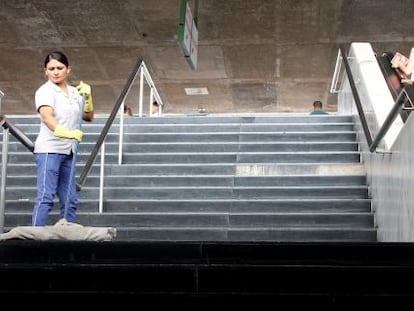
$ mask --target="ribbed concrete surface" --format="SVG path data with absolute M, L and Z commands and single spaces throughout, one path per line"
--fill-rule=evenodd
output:
M 78 220 L 83 225 L 118 227 L 117 240 L 155 240 L 242 241 L 256 240 L 267 241 L 376 241 L 374 217 L 371 211 L 366 178 L 360 162 L 360 157 L 350 116 L 328 116 L 321 118 L 299 115 L 283 116 L 223 116 L 144 118 L 129 118 L 124 128 L 122 165 L 118 165 L 118 154 L 119 128 L 115 126 L 107 140 L 112 149 L 105 154 L 104 187 L 101 215 L 98 211 L 99 185 L 99 161 L 96 161 L 80 193 Z M 10 159 L 6 222 L 8 228 L 29 223 L 36 189 L 33 156 L 15 143 Z M 84 125 L 86 139 L 80 144 L 77 169 L 79 174 L 96 140 L 105 120 L 101 118 L 94 123 Z M 36 130 L 27 118 L 15 118 L 22 128 L 35 134 Z M 56 211 L 51 216 L 51 224 L 56 220 Z

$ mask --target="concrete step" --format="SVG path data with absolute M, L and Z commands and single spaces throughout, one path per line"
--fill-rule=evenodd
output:
M 117 226 L 119 241 L 334 241 L 376 241 L 376 232 L 364 167 L 360 162 L 359 147 L 351 116 L 312 117 L 301 115 L 263 116 L 197 116 L 154 118 L 124 118 L 122 155 L 120 159 L 120 120 L 116 119 L 105 141 L 104 192 L 100 206 L 100 154 L 96 160 L 79 194 L 78 220 L 82 225 L 101 226 Z M 30 224 L 36 189 L 34 156 L 15 140 L 11 139 L 9 145 L 5 224 L 7 228 Z M 84 138 L 79 147 L 75 173 L 78 178 L 107 120 L 103 117 L 97 117 L 96 122 L 83 124 Z M 23 119 L 19 125 L 33 141 L 37 135 L 39 120 Z M 57 198 L 50 217 L 51 224 L 57 220 L 59 204 Z
M 185 163 L 197 163 L 201 164 L 208 163 L 356 163 L 360 162 L 360 155 L 358 151 L 322 152 L 296 152 L 292 153 L 268 152 L 262 152 L 257 152 L 181 152 L 171 153 L 167 152 L 151 153 L 138 153 L 124 152 L 122 155 L 123 163 L 147 164 L 164 163 L 176 164 Z M 15 163 L 29 163 L 34 161 L 34 156 L 30 153 L 10 152 L 8 162 L 12 164 Z M 118 163 L 119 157 L 118 153 L 107 153 L 105 155 L 105 162 L 110 163 Z M 81 163 L 85 163 L 90 155 L 90 153 L 82 152 L 77 153 L 77 161 Z
M 251 187 L 221 187 L 217 186 L 207 187 L 193 187 L 187 186 L 177 187 L 173 186 L 163 187 L 136 187 L 132 185 L 125 187 L 105 187 L 104 198 L 122 198 L 139 200 L 155 198 L 160 199 L 192 199 L 196 198 L 203 199 L 237 199 L 241 200 L 252 199 L 287 198 L 292 197 L 309 199 L 310 198 L 352 198 L 359 199 L 368 197 L 368 186 L 364 185 L 330 186 L 293 186 Z M 36 189 L 35 185 L 28 187 L 7 187 L 7 200 L 26 200 L 36 196 Z M 84 186 L 79 194 L 80 200 L 90 198 L 99 200 L 99 189 Z
M 185 152 L 191 153 L 196 152 L 208 153 L 215 152 L 290 152 L 353 152 L 358 151 L 358 143 L 354 142 L 264 142 L 229 142 L 224 144 L 215 142 L 192 142 L 191 144 L 179 142 L 146 142 L 142 143 L 132 142 L 123 143 L 122 148 L 120 148 L 119 142 L 105 142 L 105 152 L 110 153 L 119 153 L 121 149 L 122 152 L 137 153 L 157 153 L 166 152 L 170 153 Z M 18 142 L 10 142 L 8 148 L 10 153 L 18 153 L 29 154 L 28 150 Z M 95 146 L 95 142 L 87 142 L 83 141 L 78 147 L 78 152 L 81 153 L 91 152 Z
M 231 115 L 219 114 L 215 115 L 212 114 L 208 115 L 198 116 L 184 115 L 167 115 L 162 118 L 147 118 L 133 117 L 123 118 L 123 124 L 161 124 L 209 124 L 213 123 L 217 124 L 230 123 L 287 123 L 334 123 L 353 122 L 351 115 L 346 115 L 311 116 L 302 114 L 277 114 L 273 115 L 269 114 L 247 115 Z M 39 124 L 39 120 L 38 115 L 32 115 L 11 115 L 7 116 L 7 119 L 20 126 L 27 124 Z M 108 119 L 109 115 L 96 115 L 93 122 L 84 122 L 82 126 L 93 126 L 98 125 L 102 127 L 105 125 Z M 120 117 L 116 117 L 113 124 L 115 127 L 121 123 Z
M 342 213 L 338 212 L 334 213 L 313 212 L 307 213 L 303 212 L 297 213 L 292 212 L 282 213 L 261 213 L 253 212 L 249 213 L 207 212 L 198 212 L 194 213 L 182 212 L 171 212 L 167 213 L 163 212 L 150 212 L 146 213 L 130 212 L 122 213 L 118 212 L 112 213 L 107 212 L 103 213 L 77 213 L 76 222 L 88 226 L 95 226 L 99 227 L 109 225 L 117 228 L 128 227 L 134 227 L 138 228 L 147 227 L 197 228 L 197 227 L 220 228 L 287 228 L 291 227 L 316 228 L 373 228 L 373 215 L 369 212 L 350 212 Z M 30 222 L 31 217 L 31 213 L 7 214 L 7 222 L 9 226 L 16 226 L 20 224 Z M 51 215 L 51 223 L 53 223 L 57 216 L 57 212 Z
M 259 228 L 253 229 L 235 228 L 231 229 L 207 228 L 166 228 L 162 227 L 156 228 L 132 228 L 122 227 L 117 232 L 117 240 L 122 241 L 235 241 L 240 241 L 244 242 L 253 241 L 315 242 L 372 242 L 376 241 L 376 231 L 371 228 L 367 229 L 355 228 L 294 228 Z
M 342 213 L 349 212 L 364 213 L 371 212 L 371 200 L 368 198 L 357 199 L 353 198 L 334 199 L 330 198 L 318 198 L 314 199 L 296 198 L 280 199 L 276 198 L 270 199 L 253 199 L 247 200 L 225 199 L 211 199 L 207 200 L 199 199 L 157 199 L 131 200 L 123 198 L 119 199 L 114 199 L 110 198 L 103 201 L 102 212 L 117 213 L 125 213 L 129 212 L 146 213 L 154 212 L 161 213 L 172 213 L 176 212 L 185 213 L 209 212 L 214 213 L 224 212 L 231 213 L 285 213 L 289 212 L 298 213 L 302 212 L 307 213 Z M 34 198 L 23 200 L 6 200 L 6 207 L 9 214 L 31 213 L 34 205 Z M 80 201 L 78 209 L 79 213 L 97 213 L 99 210 L 98 200 L 85 198 Z M 55 209 L 59 209 L 58 201 L 56 198 L 55 203 Z

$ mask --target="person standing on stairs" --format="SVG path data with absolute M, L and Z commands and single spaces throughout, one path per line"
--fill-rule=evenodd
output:
M 68 77 L 71 71 L 67 57 L 61 51 L 54 51 L 46 56 L 44 63 L 44 70 L 47 81 L 38 88 L 35 93 L 35 106 L 40 119 L 40 129 L 36 139 L 34 151 L 37 170 L 37 193 L 32 215 L 32 226 L 47 226 L 49 214 L 53 207 L 53 201 L 55 196 L 59 197 L 60 207 L 59 219 L 65 218 L 69 222 L 75 222 L 78 201 L 76 187 L 75 175 L 71 170 L 75 168 L 73 164 L 74 154 L 74 142 L 81 142 L 83 135 L 80 125 L 81 121 L 92 121 L 94 117 L 94 110 L 90 86 L 82 81 L 75 87 L 68 83 Z
M 159 116 L 160 114 L 160 110 L 159 103 L 157 101 L 153 101 L 151 111 L 150 116 Z
M 313 111 L 309 113 L 312 115 L 324 115 L 328 114 L 327 112 L 323 110 L 323 106 L 321 101 L 319 100 L 317 100 L 313 102 Z

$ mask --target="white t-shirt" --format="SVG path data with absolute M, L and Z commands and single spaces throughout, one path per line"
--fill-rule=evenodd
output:
M 35 94 L 35 98 L 36 112 L 42 106 L 49 106 L 53 108 L 53 113 L 58 123 L 68 129 L 73 130 L 79 128 L 80 122 L 80 108 L 82 104 L 82 98 L 75 87 L 68 85 L 68 89 L 69 97 L 57 86 L 53 82 L 48 81 L 39 87 Z M 34 153 L 49 153 L 70 154 L 74 141 L 70 139 L 55 137 L 53 133 L 42 121 L 40 125 L 40 130 L 35 143 Z

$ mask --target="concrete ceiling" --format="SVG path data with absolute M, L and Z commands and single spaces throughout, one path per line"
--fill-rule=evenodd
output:
M 177 41 L 180 0 L 12 0 L 0 0 L 0 88 L 5 94 L 2 103 L 2 112 L 8 114 L 21 114 L 34 113 L 34 92 L 44 80 L 43 61 L 46 54 L 54 50 L 62 50 L 68 57 L 72 68 L 71 83 L 83 80 L 91 85 L 97 113 L 108 113 L 116 101 L 137 59 L 144 59 L 165 105 L 164 113 L 195 113 L 202 107 L 211 113 L 285 113 L 310 111 L 313 100 L 322 99 L 328 111 L 336 112 L 336 99 L 329 91 L 339 45 L 358 41 L 371 42 L 377 52 L 400 50 L 407 54 L 414 41 L 414 24 L 407 12 L 414 12 L 414 1 L 410 0 L 199 0 L 198 24 L 199 36 L 197 70 L 190 68 Z M 206 87 L 209 95 L 186 95 L 185 88 Z M 137 97 L 130 95 L 129 102 L 135 107 Z M 189 0 L 190 7 L 194 6 L 193 0 Z

